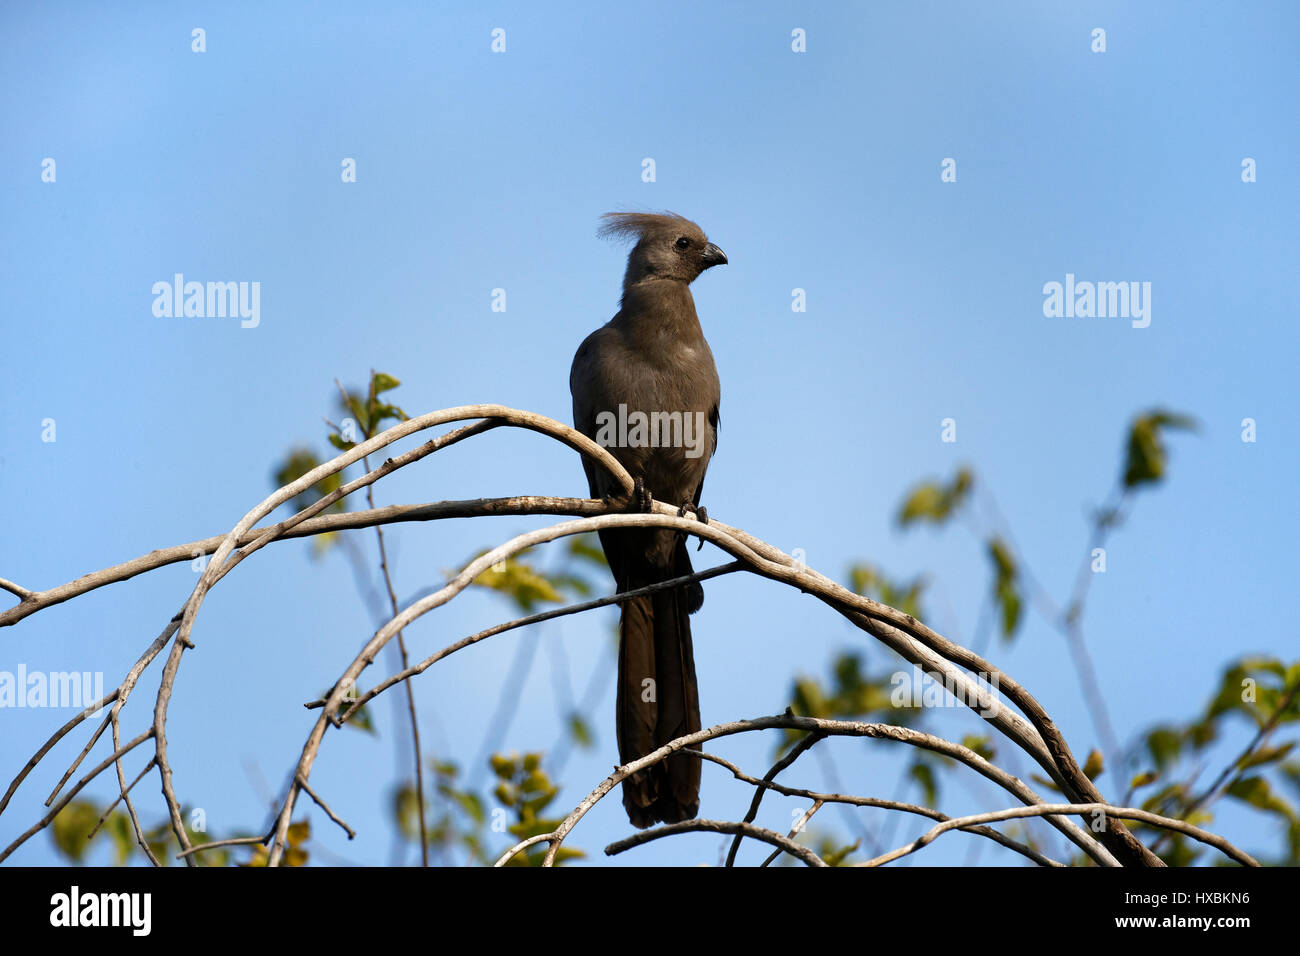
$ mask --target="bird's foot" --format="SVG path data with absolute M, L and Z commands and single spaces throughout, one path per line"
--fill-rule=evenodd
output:
M 602 501 L 608 508 L 635 513 L 649 513 L 653 511 L 653 498 L 641 477 L 636 477 L 634 481 L 634 487 L 631 495 L 608 493 L 602 496 Z
M 678 517 L 684 517 L 688 511 L 694 512 L 698 521 L 707 525 L 709 523 L 707 510 L 704 506 L 698 505 L 689 499 L 686 499 L 680 506 L 678 512 Z
M 707 510 L 703 505 L 699 505 L 688 499 L 679 506 L 678 517 L 684 517 L 687 511 L 689 510 L 694 512 L 697 520 L 706 525 L 709 523 L 708 514 Z M 697 551 L 702 549 L 704 541 L 702 536 L 697 547 Z
M 653 509 L 653 500 L 652 496 L 641 477 L 634 478 L 634 488 L 632 496 L 632 504 L 635 509 L 642 513 L 650 513 Z

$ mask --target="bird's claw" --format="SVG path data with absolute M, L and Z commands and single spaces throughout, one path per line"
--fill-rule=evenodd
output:
M 632 504 L 639 512 L 646 513 L 650 513 L 653 509 L 653 499 L 642 478 L 638 477 L 634 479 L 634 488 L 632 498 Z
M 602 495 L 601 499 L 607 508 L 633 512 L 648 513 L 653 510 L 653 498 L 643 480 L 639 477 L 634 479 L 634 488 L 630 494 L 609 493 Z
M 707 510 L 704 506 L 696 504 L 688 499 L 679 506 L 678 517 L 684 517 L 687 511 L 690 510 L 694 512 L 697 520 L 706 525 L 709 523 L 708 514 Z M 702 536 L 697 547 L 697 551 L 702 549 L 704 541 Z

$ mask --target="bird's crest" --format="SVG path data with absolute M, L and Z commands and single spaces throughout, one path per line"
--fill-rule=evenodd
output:
M 638 212 L 611 212 L 603 215 L 597 233 L 600 238 L 624 241 L 638 241 L 649 234 L 660 231 L 680 231 L 687 226 L 692 232 L 703 235 L 698 226 L 690 220 L 671 212 L 658 213 Z

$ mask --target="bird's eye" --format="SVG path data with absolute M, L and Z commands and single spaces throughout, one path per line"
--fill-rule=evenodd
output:
M 675 244 L 677 249 L 683 250 L 689 247 L 690 241 L 688 238 L 683 236 L 678 238 Z

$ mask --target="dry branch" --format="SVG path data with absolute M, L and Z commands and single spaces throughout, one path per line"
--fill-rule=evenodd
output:
M 308 778 L 326 730 L 347 718 L 348 692 L 386 643 L 426 613 L 452 600 L 493 564 L 529 547 L 567 536 L 611 528 L 666 527 L 708 540 L 737 560 L 692 577 L 697 579 L 743 569 L 811 594 L 950 689 L 1045 770 L 1071 802 L 1061 810 L 1021 814 L 1044 817 L 1100 864 L 1163 864 L 1118 821 L 1125 813 L 1109 807 L 1080 767 L 1046 711 L 1022 686 L 977 654 L 950 641 L 904 612 L 856 594 L 757 538 L 712 518 L 707 525 L 678 514 L 677 506 L 656 502 L 650 513 L 627 513 L 633 490 L 631 477 L 610 453 L 570 427 L 539 415 L 498 405 L 470 405 L 438 411 L 410 419 L 356 445 L 272 493 L 244 515 L 227 533 L 151 553 L 40 592 L 0 579 L 0 587 L 20 599 L 18 604 L 0 613 L 0 626 L 11 625 L 45 608 L 112 583 L 201 554 L 212 555 L 185 604 L 137 662 L 119 688 L 100 703 L 114 702 L 113 710 L 65 776 L 65 782 L 111 722 L 121 794 L 139 831 L 119 757 L 143 739 L 154 738 L 154 760 L 182 858 L 194 866 L 194 852 L 182 821 L 167 756 L 166 719 L 176 675 L 207 592 L 248 557 L 277 540 L 398 522 L 497 515 L 554 515 L 572 519 L 514 537 L 471 562 L 440 589 L 395 612 L 341 672 L 307 737 L 270 835 L 270 865 L 279 863 L 298 792 L 309 789 Z M 522 427 L 551 437 L 587 457 L 613 476 L 625 497 L 618 501 L 529 496 L 393 506 L 340 514 L 321 514 L 333 502 L 441 449 L 502 426 Z M 552 833 L 521 842 L 499 861 L 540 842 L 548 842 L 547 864 L 580 818 L 623 777 L 678 750 L 717 736 L 777 727 L 803 729 L 820 736 L 864 736 L 898 741 L 953 756 L 1034 808 L 1044 803 L 1029 787 L 964 747 L 914 730 L 880 724 L 817 720 L 786 715 L 724 724 L 680 739 L 618 770 L 592 792 Z M 471 422 L 382 463 L 282 521 L 260 528 L 256 523 L 315 484 L 409 435 L 438 425 Z M 172 644 L 162 672 L 151 728 L 124 749 L 119 744 L 119 716 L 137 680 L 166 644 Z M 452 652 L 514 627 L 615 602 L 618 595 L 502 624 L 464 639 L 373 687 L 364 700 L 420 673 Z M 83 717 L 78 715 L 57 731 L 17 776 L 0 805 L 0 813 L 29 772 Z M 1097 839 L 1062 815 L 1083 806 L 1111 813 Z M 750 818 L 724 831 L 750 837 L 751 820 L 779 765 L 757 790 Z M 773 833 L 777 846 L 791 853 L 789 839 Z M 999 691 L 995 695 L 971 675 L 978 675 Z M 943 820 L 939 827 L 959 828 L 955 821 Z

